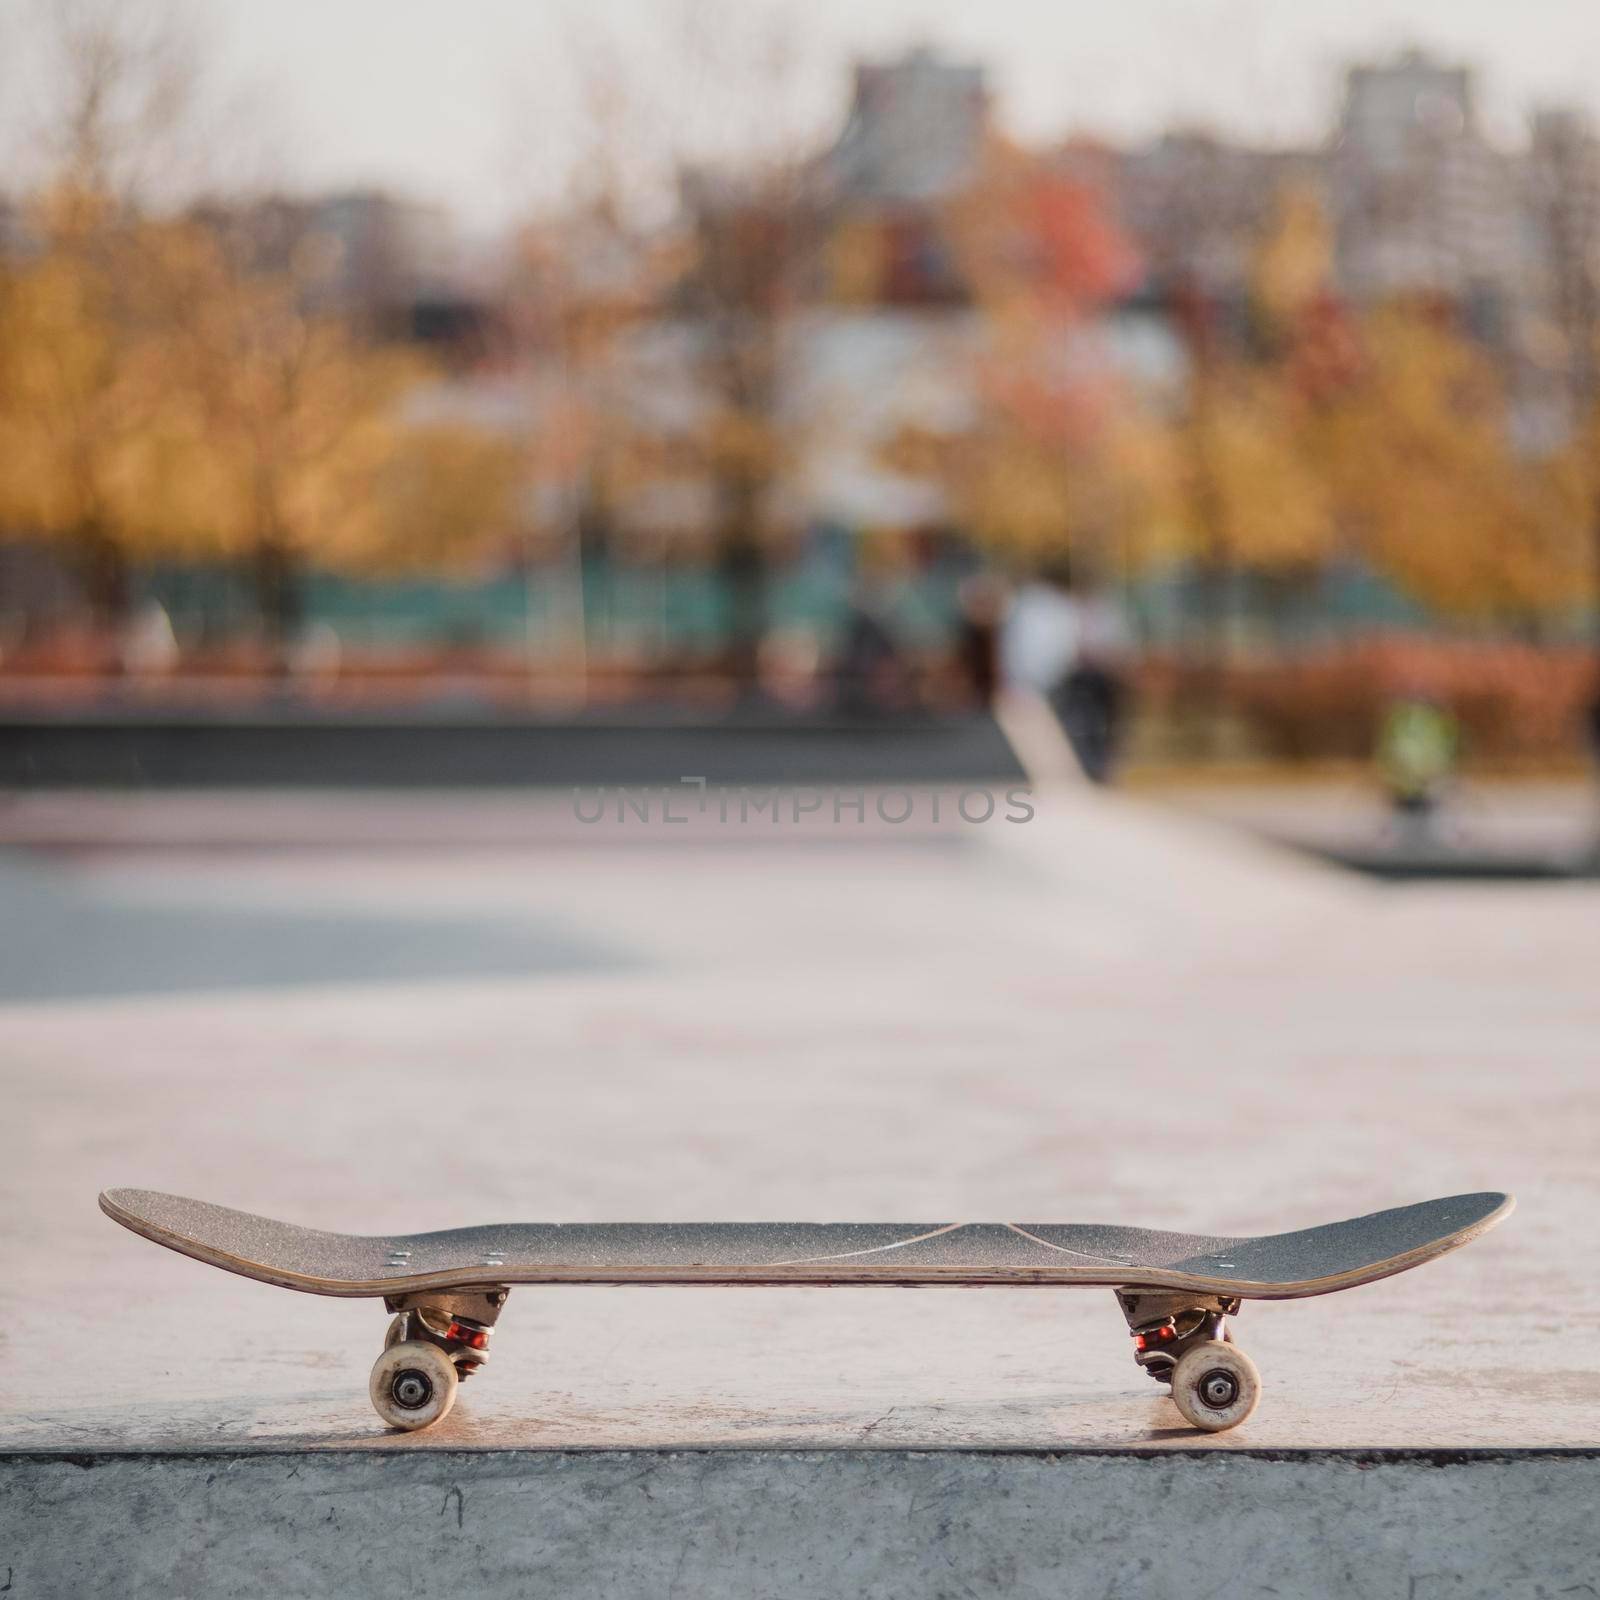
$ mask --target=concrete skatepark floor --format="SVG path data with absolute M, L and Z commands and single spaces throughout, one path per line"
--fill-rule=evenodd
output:
M 10 1353 L 50 1350 L 0 1397 L 0 1450 L 683 1448 L 1308 1450 L 1552 1448 L 1600 1441 L 1591 1224 L 1599 1197 L 1593 884 L 1376 887 L 1162 807 L 1063 787 L 1042 791 L 1027 825 L 677 831 L 573 826 L 567 796 L 387 798 L 27 796 L 4 810 L 5 872 L 27 919 L 6 934 L 32 973 L 66 973 L 30 997 L 8 982 L 0 1024 L 7 1120 L 1 1324 Z M 1319 1301 L 1247 1306 L 1235 1329 L 1266 1381 L 1257 1416 L 1235 1435 L 1196 1436 L 1130 1359 L 1120 1316 L 1106 1291 L 518 1289 L 488 1366 L 441 1428 L 410 1438 L 384 1434 L 364 1395 L 385 1318 L 376 1304 L 294 1297 L 155 1250 L 100 1217 L 94 1195 L 113 1183 L 165 1188 L 315 1225 L 373 1232 L 521 1219 L 1030 1217 L 1248 1233 L 1297 1226 L 1463 1189 L 1511 1188 L 1521 1209 L 1489 1238 L 1416 1272 Z

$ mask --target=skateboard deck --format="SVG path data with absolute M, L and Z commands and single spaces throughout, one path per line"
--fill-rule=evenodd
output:
M 227 1270 L 306 1293 L 357 1297 L 486 1283 L 515 1284 L 1076 1284 L 1185 1289 L 1257 1299 L 1288 1299 L 1326 1293 L 1403 1271 L 1466 1242 L 1493 1224 L 1511 1205 L 1503 1193 L 1481 1193 L 1438 1199 L 1310 1229 L 1255 1237 L 1186 1234 L 1110 1225 L 1011 1223 L 832 1223 L 502 1224 L 429 1233 L 370 1236 L 325 1232 L 183 1197 L 119 1188 L 101 1195 L 101 1208 L 113 1219 L 157 1243 Z
M 1178 1374 L 1191 1349 L 1214 1344 L 1211 1394 L 1234 1397 L 1260 1380 L 1230 1369 L 1246 1359 L 1228 1341 L 1223 1320 L 1246 1299 L 1290 1299 L 1326 1294 L 1402 1272 L 1465 1244 L 1509 1214 L 1514 1200 L 1499 1192 L 1456 1195 L 1311 1228 L 1260 1236 L 1196 1235 L 1114 1225 L 1027 1223 L 757 1223 L 503 1224 L 438 1232 L 368 1236 L 321 1231 L 183 1197 L 136 1189 L 113 1189 L 100 1195 L 101 1209 L 114 1220 L 158 1244 L 234 1273 L 302 1292 L 345 1297 L 382 1297 L 395 1316 L 389 1346 L 404 1346 L 420 1366 L 406 1374 L 434 1393 L 476 1370 L 510 1286 L 531 1284 L 1108 1286 L 1114 1288 L 1134 1336 L 1136 1361 L 1179 1392 Z M 372 1395 L 381 1415 L 399 1427 L 418 1427 L 437 1419 L 428 1408 L 380 1403 L 377 1367 Z M 1231 1426 L 1232 1403 L 1203 1411 L 1197 1427 Z

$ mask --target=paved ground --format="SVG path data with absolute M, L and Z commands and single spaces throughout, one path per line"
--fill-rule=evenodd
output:
M 577 823 L 567 797 L 27 796 L 0 808 L 0 1092 L 1 1449 L 356 1447 L 421 1452 L 494 1446 L 1131 1447 L 1186 1451 L 1600 1444 L 1593 1220 L 1600 1208 L 1599 885 L 1376 886 L 1161 807 L 1064 788 L 1040 794 L 1028 824 L 870 821 Z M 153 1249 L 100 1217 L 95 1192 L 116 1183 L 171 1189 L 318 1225 L 377 1231 L 524 1218 L 1099 1218 L 1238 1233 L 1292 1226 L 1457 1190 L 1513 1188 L 1521 1210 L 1490 1238 L 1417 1272 L 1322 1301 L 1247 1307 L 1237 1329 L 1268 1385 L 1258 1416 L 1238 1434 L 1199 1439 L 1131 1362 L 1120 1317 L 1106 1292 L 517 1290 L 491 1362 L 443 1428 L 411 1439 L 384 1436 L 364 1397 L 384 1318 L 375 1305 L 290 1296 Z
M 1504 871 L 1512 874 L 1593 873 L 1600 862 L 1600 794 L 1593 783 L 1581 780 L 1465 780 L 1452 787 L 1429 823 L 1408 825 L 1394 813 L 1371 778 L 1312 782 L 1198 783 L 1171 792 L 1186 808 L 1243 826 L 1271 838 L 1334 857 L 1426 873 Z

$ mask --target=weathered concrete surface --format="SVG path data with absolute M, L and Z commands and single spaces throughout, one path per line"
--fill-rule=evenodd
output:
M 1245 826 L 1267 837 L 1372 869 L 1410 875 L 1522 873 L 1531 876 L 1595 872 L 1600 866 L 1600 797 L 1593 782 L 1578 779 L 1464 780 L 1451 787 L 1437 813 L 1425 827 L 1396 817 L 1374 780 L 1352 779 L 1265 783 L 1195 782 L 1167 789 L 1168 797 L 1199 813 Z
M 0 1006 L 2 1446 L 188 1450 L 199 1446 L 550 1447 L 1104 1447 L 1520 1447 L 1600 1444 L 1594 1218 L 1600 1211 L 1600 989 L 1592 968 L 1600 895 L 1592 886 L 1378 888 L 1145 805 L 1054 791 L 1027 825 L 895 830 L 579 826 L 566 799 L 529 800 L 496 844 L 475 846 L 473 804 L 419 798 L 410 826 L 435 833 L 435 848 L 317 844 L 316 813 L 259 800 L 263 850 L 238 844 L 239 801 L 212 800 L 216 846 L 189 800 L 188 847 L 143 847 L 131 821 L 114 849 L 93 846 L 111 800 L 55 797 L 55 845 L 8 858 L 9 960 L 58 971 L 57 999 Z M 379 1232 L 507 1219 L 1060 1217 L 1248 1234 L 1461 1190 L 1512 1188 L 1521 1210 L 1484 1241 L 1417 1272 L 1320 1301 L 1248 1307 L 1237 1329 L 1267 1382 L 1261 1409 L 1241 1433 L 1199 1441 L 1132 1362 L 1111 1296 L 1089 1291 L 517 1290 L 492 1360 L 442 1429 L 404 1442 L 381 1433 L 364 1394 L 384 1318 L 376 1306 L 288 1295 L 156 1250 L 103 1219 L 94 1194 L 119 1182 L 162 1188 L 321 1225 Z M 453 942 L 470 936 L 502 953 L 485 976 L 461 977 Z M 38 795 L 4 815 L 20 835 L 37 824 Z M 376 828 L 409 815 L 393 801 L 367 803 Z M 293 959 L 317 928 L 317 980 Z
M 295 1595 L 550 1594 L 581 1600 L 657 1595 L 811 1598 L 1132 1595 L 1151 1600 L 1211 1594 L 1538 1600 L 1593 1594 L 1600 1571 L 1600 1459 L 1531 1454 L 1446 1458 L 1329 1455 L 1018 1453 L 760 1452 L 422 1452 L 387 1458 L 366 1453 L 0 1458 L 0 1592 L 22 1597 L 106 1594 L 237 1600 Z
M 0 1493 L 0 1582 L 23 1594 L 133 1594 L 496 1592 L 747 1594 L 1038 1592 L 1552 1595 L 1600 1585 L 1595 1557 L 1600 1103 L 1600 890 L 1591 885 L 1379 887 L 1147 804 L 1052 789 L 1029 824 L 577 824 L 567 798 L 25 796 L 2 808 L 0 979 L 0 1451 Z M 384 1435 L 364 1395 L 385 1318 L 375 1306 L 286 1294 L 154 1249 L 97 1213 L 97 1189 L 128 1182 L 323 1225 L 378 1232 L 506 1219 L 1058 1217 L 1249 1233 L 1465 1189 L 1512 1188 L 1521 1209 L 1490 1237 L 1419 1271 L 1322 1300 L 1247 1307 L 1237 1329 L 1267 1384 L 1258 1414 L 1236 1434 L 1198 1438 L 1130 1360 L 1122 1320 L 1104 1292 L 518 1289 L 488 1367 L 437 1431 Z

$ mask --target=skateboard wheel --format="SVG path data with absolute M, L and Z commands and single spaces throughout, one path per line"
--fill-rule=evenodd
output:
M 399 1314 L 393 1317 L 386 1330 L 384 1341 L 384 1346 L 386 1350 L 398 1343 L 405 1337 L 408 1324 L 408 1320 L 405 1314 Z
M 1217 1432 L 1233 1428 L 1247 1419 L 1256 1407 L 1262 1383 L 1254 1363 L 1234 1344 L 1212 1339 L 1192 1347 L 1178 1361 L 1171 1377 L 1172 1398 L 1183 1417 L 1193 1426 L 1204 1431 Z
M 455 1365 L 443 1351 L 425 1341 L 402 1341 L 386 1348 L 373 1366 L 369 1388 L 371 1400 L 380 1417 L 392 1427 L 412 1432 L 433 1425 L 449 1413 L 455 1401 L 459 1380 Z

